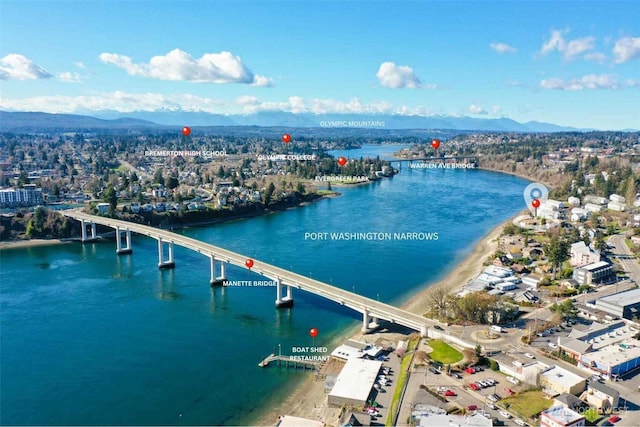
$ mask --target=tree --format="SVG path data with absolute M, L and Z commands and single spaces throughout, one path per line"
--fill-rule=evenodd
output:
M 168 189 L 173 189 L 177 188 L 179 184 L 179 180 L 178 179 L 175 175 L 171 175 L 167 180 L 166 184 Z
M 598 232 L 595 238 L 594 244 L 593 245 L 596 250 L 600 251 L 604 251 L 607 247 L 607 246 L 604 240 L 602 233 Z
M 130 181 L 133 183 L 137 182 L 139 179 L 137 174 L 134 170 L 131 175 Z
M 565 261 L 570 258 L 570 246 L 568 242 L 564 237 L 557 234 L 553 234 L 549 242 L 545 247 L 545 252 L 552 266 L 552 276 L 555 280 L 556 273 L 556 269 Z
M 155 173 L 154 174 L 153 183 L 159 184 L 160 185 L 164 185 L 165 181 L 162 173 L 162 169 L 157 169 Z
M 42 237 L 44 231 L 44 227 L 47 215 L 46 209 L 40 206 L 35 209 L 34 214 L 27 224 L 26 233 L 27 237 L 31 238 L 38 237 Z
M 275 186 L 272 181 L 267 188 L 264 194 L 263 199 L 265 206 L 267 206 L 270 204 L 273 194 L 275 190 Z
M 104 192 L 102 197 L 104 202 L 109 203 L 109 214 L 112 215 L 114 214 L 117 206 L 117 194 L 115 188 L 110 183 L 107 188 Z
M 300 182 L 298 182 L 296 187 L 296 191 L 301 194 L 304 194 L 306 191 L 305 185 Z

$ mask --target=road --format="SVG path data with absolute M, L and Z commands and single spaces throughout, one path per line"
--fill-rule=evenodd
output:
M 610 237 L 607 241 L 612 247 L 613 258 L 618 260 L 624 270 L 635 283 L 640 283 L 640 265 L 628 246 L 625 241 L 626 240 L 626 236 L 622 234 L 617 234 Z

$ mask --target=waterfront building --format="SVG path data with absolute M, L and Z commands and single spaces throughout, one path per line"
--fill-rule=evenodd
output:
M 582 285 L 590 285 L 605 282 L 613 276 L 613 265 L 605 261 L 602 261 L 590 264 L 574 269 L 572 278 Z
M 350 358 L 346 363 L 336 379 L 335 384 L 328 396 L 328 403 L 330 406 L 339 407 L 343 405 L 349 405 L 364 406 L 367 402 L 372 391 L 375 382 L 382 366 L 382 362 L 356 358 Z
M 579 241 L 572 244 L 570 250 L 570 256 L 571 254 L 570 262 L 571 266 L 576 267 L 599 262 L 601 261 L 601 255 L 599 251 L 592 248 L 586 245 L 584 241 Z
M 43 203 L 42 188 L 36 188 L 35 184 L 26 184 L 23 188 L 17 189 L 12 188 L 0 189 L 0 207 L 4 208 L 11 207 L 20 207 L 35 206 Z

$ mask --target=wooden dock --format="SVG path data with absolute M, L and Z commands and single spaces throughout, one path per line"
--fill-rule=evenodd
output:
M 326 362 L 320 361 L 316 361 L 300 360 L 290 359 L 290 357 L 285 355 L 279 355 L 271 354 L 258 363 L 258 366 L 263 368 L 269 366 L 272 362 L 276 362 L 278 367 L 292 368 L 296 369 L 300 368 L 305 370 L 308 369 L 313 370 L 317 370 Z

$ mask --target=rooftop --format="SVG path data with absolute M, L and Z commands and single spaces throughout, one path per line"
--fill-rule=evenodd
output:
M 571 424 L 585 417 L 576 412 L 563 406 L 555 406 L 553 407 L 541 412 L 541 417 L 545 416 L 550 419 L 562 425 L 566 425 Z
M 587 359 L 599 366 L 615 366 L 636 359 L 640 358 L 640 340 L 630 339 L 616 345 L 610 345 L 582 356 L 583 360 Z
M 635 304 L 640 303 L 640 288 L 622 292 L 601 298 L 598 301 L 614 305 L 622 306 L 626 306 Z
M 554 366 L 546 371 L 540 374 L 541 379 L 545 378 L 549 381 L 569 388 L 581 382 L 586 380 L 586 379 L 563 368 L 556 366 Z
M 382 361 L 374 361 L 363 359 L 356 359 L 352 358 L 348 360 L 337 378 L 334 386 L 330 393 L 333 396 L 343 397 L 363 401 L 367 400 L 382 365 Z

